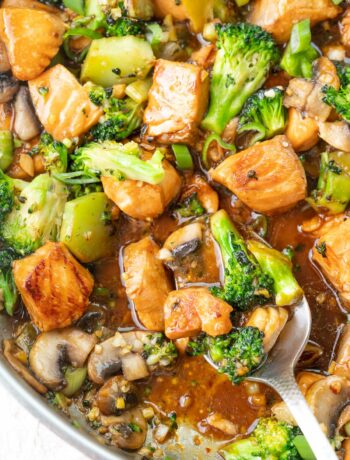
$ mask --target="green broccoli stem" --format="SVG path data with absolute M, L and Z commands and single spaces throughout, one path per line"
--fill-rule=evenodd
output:
M 210 92 L 211 100 L 217 100 L 221 103 L 210 104 L 208 112 L 205 118 L 202 122 L 202 127 L 207 130 L 212 131 L 220 135 L 224 130 L 229 121 L 239 114 L 242 109 L 247 98 L 260 88 L 266 78 L 266 69 L 262 68 L 257 72 L 252 80 L 248 83 L 250 72 L 249 67 L 244 68 L 244 62 L 237 62 L 235 67 L 239 73 L 232 75 L 232 70 L 226 68 L 226 65 L 222 66 L 218 58 L 217 59 L 218 65 L 214 64 L 213 73 L 214 76 L 211 85 Z M 228 88 L 221 81 L 223 77 L 219 77 L 217 82 L 215 77 L 215 73 L 230 76 L 234 82 L 234 88 Z M 218 53 L 224 53 L 220 49 Z
M 157 185 L 163 181 L 165 173 L 162 165 L 163 155 L 159 149 L 155 151 L 151 159 L 145 161 L 140 158 L 141 152 L 139 147 L 136 143 L 132 142 L 125 144 L 121 144 L 111 141 L 105 141 L 103 144 L 92 143 L 80 148 L 76 153 L 74 169 L 79 170 L 83 170 L 87 176 L 109 176 L 137 180 Z
M 221 453 L 225 460 L 233 460 L 242 459 L 247 460 L 254 459 L 258 460 L 258 456 L 259 449 L 257 441 L 253 438 L 247 438 L 245 439 L 240 439 L 230 446 L 228 446 L 227 450 L 222 450 Z
M 302 290 L 295 278 L 292 271 L 292 264 L 286 256 L 278 251 L 269 247 L 261 242 L 254 240 L 248 240 L 247 245 L 249 250 L 257 260 L 262 270 L 270 276 L 274 280 L 275 300 L 277 306 L 285 306 L 290 305 L 298 301 L 303 294 Z
M 0 300 L 0 304 L 3 302 L 4 307 L 7 313 L 12 317 L 17 300 L 18 296 L 17 289 L 15 285 L 11 269 L 6 270 L 0 270 L 0 292 L 2 297 L 2 301 Z
M 232 247 L 232 243 L 235 242 L 240 245 L 242 250 L 247 254 L 244 241 L 225 210 L 220 210 L 210 217 L 210 226 L 212 234 L 214 238 L 219 245 L 223 261 L 225 267 L 228 267 L 232 260 L 232 256 L 233 252 Z
M 342 152 L 323 152 L 321 155 L 320 172 L 317 189 L 313 191 L 307 200 L 312 207 L 317 211 L 321 210 L 326 211 L 330 214 L 336 214 L 344 212 L 350 201 L 350 154 Z

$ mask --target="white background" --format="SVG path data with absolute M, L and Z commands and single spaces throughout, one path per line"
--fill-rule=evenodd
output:
M 88 460 L 88 458 L 63 441 L 39 422 L 17 402 L 11 394 L 0 384 L 0 460 Z

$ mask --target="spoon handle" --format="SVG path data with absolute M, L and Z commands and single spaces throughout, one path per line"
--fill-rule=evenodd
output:
M 316 418 L 311 411 L 295 380 L 294 375 L 289 376 L 284 374 L 277 379 L 269 383 L 280 395 L 288 407 L 295 420 L 302 431 L 315 455 L 318 460 L 339 460 L 335 452 L 321 428 Z

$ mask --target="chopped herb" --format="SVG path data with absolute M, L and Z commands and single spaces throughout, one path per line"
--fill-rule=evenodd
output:
M 323 242 L 319 244 L 316 244 L 315 249 L 316 247 L 317 252 L 324 258 L 328 257 L 327 256 L 326 254 L 327 250 L 326 244 L 327 243 Z
M 341 174 L 343 170 L 342 169 L 334 160 L 330 160 L 327 166 L 329 170 L 335 174 L 339 175 Z
M 38 90 L 39 94 L 43 96 L 46 96 L 48 94 L 49 90 L 49 88 L 47 87 L 39 87 Z
M 141 431 L 142 433 L 142 430 L 140 426 L 136 424 L 131 422 L 131 423 L 128 424 L 129 428 L 134 432 L 140 433 Z
M 253 179 L 258 180 L 258 178 L 255 170 L 249 170 L 247 174 L 247 176 L 249 179 Z

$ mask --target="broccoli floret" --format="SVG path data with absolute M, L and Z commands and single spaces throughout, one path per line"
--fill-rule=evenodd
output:
M 225 272 L 224 284 L 223 288 L 212 287 L 213 294 L 221 298 L 235 307 L 242 310 L 246 310 L 258 304 L 264 304 L 272 300 L 274 289 L 274 281 L 269 274 L 263 272 L 253 255 L 249 253 L 243 239 L 231 221 L 226 211 L 220 210 L 213 215 L 210 220 L 211 231 L 221 250 Z
M 141 125 L 143 113 L 142 104 L 137 103 L 128 97 L 120 99 L 110 96 L 109 92 L 99 86 L 95 86 L 90 89 L 89 94 L 91 101 L 97 105 L 102 107 L 104 111 L 104 115 L 98 124 L 93 127 L 90 132 L 94 140 L 100 142 L 108 140 L 121 140 L 127 137 Z
M 221 134 L 229 121 L 239 113 L 248 97 L 260 88 L 266 80 L 272 65 L 278 62 L 279 56 L 279 51 L 271 35 L 258 26 L 247 23 L 217 25 L 218 37 L 217 47 L 218 49 L 213 69 L 210 90 L 210 103 L 208 113 L 202 123 L 203 128 Z
M 241 133 L 247 131 L 257 132 L 251 140 L 251 145 L 259 141 L 271 138 L 278 134 L 283 132 L 286 124 L 287 117 L 287 113 L 286 109 L 283 105 L 283 91 L 279 88 L 272 88 L 270 89 L 262 89 L 249 98 L 245 104 L 239 120 L 239 125 L 238 132 Z
M 8 314 L 12 315 L 17 301 L 18 295 L 17 289 L 15 285 L 13 276 L 12 271 L 12 262 L 20 257 L 18 255 L 12 248 L 0 249 L 0 310 L 2 309 L 1 307 L 3 306 Z
M 300 430 L 285 423 L 272 418 L 261 418 L 255 429 L 249 437 L 234 442 L 220 451 L 225 460 L 301 460 L 302 458 L 299 454 L 293 442 L 296 437 L 300 435 Z
M 16 193 L 24 189 L 28 185 L 27 182 L 9 177 L 0 169 L 0 226 L 6 217 L 12 210 L 15 204 Z
M 4 220 L 7 214 L 13 209 L 14 203 L 14 196 L 15 198 L 13 179 L 5 175 L 0 169 L 0 224 Z
M 322 90 L 325 95 L 323 99 L 324 102 L 334 108 L 341 117 L 348 122 L 350 122 L 350 66 L 343 66 L 338 64 L 337 69 L 340 80 L 341 85 L 339 91 L 332 86 L 325 85 Z
M 342 213 L 347 207 L 350 201 L 350 154 L 342 152 L 325 152 L 321 154 L 320 173 L 318 181 L 317 188 L 311 192 L 311 196 L 307 200 L 316 211 L 326 212 L 330 214 L 335 214 Z
M 313 61 L 317 59 L 319 55 L 318 51 L 312 46 L 311 35 L 310 20 L 306 19 L 294 25 L 292 30 L 290 42 L 288 44 L 281 61 L 281 68 L 285 70 L 290 75 L 294 77 L 298 77 L 311 78 L 313 72 L 312 67 Z
M 141 160 L 142 151 L 137 143 L 131 141 L 125 144 L 119 143 L 112 141 L 106 141 L 102 143 L 90 143 L 78 149 L 72 157 L 72 166 L 73 172 L 57 175 L 55 177 L 67 184 L 76 185 L 83 185 L 100 182 L 100 176 L 112 176 L 119 180 L 128 179 L 140 180 L 152 184 L 159 184 L 164 178 L 165 173 L 162 163 L 163 155 L 159 149 L 155 151 L 151 159 L 147 160 Z
M 298 301 L 303 294 L 302 290 L 295 278 L 293 274 L 293 268 L 292 263 L 288 257 L 275 249 L 269 247 L 261 242 L 254 240 L 250 240 L 247 244 L 248 249 L 256 259 L 264 273 L 268 274 L 274 280 L 274 286 L 275 302 L 277 306 L 284 306 L 291 305 Z
M 44 132 L 41 136 L 38 145 L 32 149 L 32 154 L 38 154 L 42 155 L 45 165 L 45 170 L 55 173 L 65 172 L 67 168 L 68 158 L 68 149 L 64 143 L 57 141 L 48 133 Z
M 96 105 L 98 106 L 102 106 L 105 102 L 108 97 L 108 94 L 105 88 L 104 88 L 100 86 L 94 85 L 90 88 L 89 93 L 89 97 L 92 102 Z
M 172 341 L 168 341 L 162 333 L 154 333 L 147 336 L 147 340 L 143 347 L 143 356 L 149 366 L 153 366 L 157 365 L 163 367 L 169 366 L 174 363 L 178 356 L 178 353 L 176 347 Z
M 260 365 L 264 357 L 264 352 L 263 339 L 264 335 L 257 327 L 244 327 L 234 329 L 228 334 L 220 336 L 214 337 L 202 334 L 196 339 L 190 342 L 188 346 L 191 354 L 196 355 L 208 354 L 217 367 L 220 373 L 225 373 L 234 384 L 239 383 Z
M 65 204 L 67 199 L 67 191 L 65 186 L 48 174 L 43 174 L 34 178 L 32 182 L 28 184 L 18 196 L 14 196 L 14 204 L 11 211 L 6 216 L 0 226 L 0 235 L 3 240 L 17 252 L 22 255 L 28 254 L 38 248 L 48 240 L 56 240 L 58 235 Z
M 177 206 L 176 211 L 183 218 L 195 216 L 198 217 L 204 214 L 205 210 L 198 198 L 198 194 L 195 192 L 183 199 L 179 205 Z
M 106 29 L 105 27 L 107 37 L 114 36 L 125 36 L 130 35 L 137 36 L 141 36 L 145 34 L 145 24 L 141 21 L 134 19 L 128 17 L 122 16 L 116 19 L 109 15 L 106 19 Z

